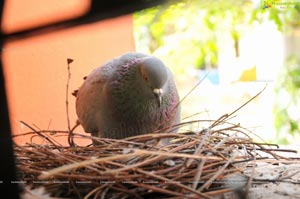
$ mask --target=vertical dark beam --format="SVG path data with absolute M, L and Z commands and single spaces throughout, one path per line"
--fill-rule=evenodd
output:
M 12 181 L 16 181 L 16 170 L 14 157 L 13 153 L 10 124 L 8 111 L 8 107 L 5 89 L 5 84 L 2 63 L 2 56 L 3 38 L 3 34 L 1 30 L 0 37 L 0 47 L 1 51 L 0 62 L 0 193 L 2 197 L 13 199 L 19 199 L 19 192 L 17 183 L 12 183 Z M 2 22 L 2 17 L 4 2 L 3 0 L 0 0 L 0 22 Z

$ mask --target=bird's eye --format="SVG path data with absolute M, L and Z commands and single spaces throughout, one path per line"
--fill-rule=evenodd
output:
M 148 78 L 146 74 L 143 74 L 143 78 L 147 81 L 148 81 Z
M 140 73 L 144 80 L 147 81 L 148 81 L 148 76 L 146 71 L 145 70 L 145 66 L 142 64 L 141 63 L 140 69 Z

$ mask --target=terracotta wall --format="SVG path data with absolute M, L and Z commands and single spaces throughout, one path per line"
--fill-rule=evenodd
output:
M 69 109 L 71 125 L 75 123 L 76 119 L 75 108 L 75 99 L 70 93 L 79 87 L 83 81 L 82 78 L 86 75 L 94 68 L 112 58 L 128 51 L 134 51 L 133 26 L 131 15 L 103 21 L 96 23 L 49 33 L 23 39 L 20 39 L 6 42 L 2 50 L 2 58 L 4 66 L 4 71 L 8 96 L 11 123 L 14 134 L 24 133 L 30 130 L 20 123 L 20 119 L 36 128 L 44 129 L 67 130 L 66 97 L 66 86 L 68 74 L 67 67 L 67 58 L 71 58 L 75 60 L 71 65 L 71 76 L 68 95 L 69 101 Z M 12 6 L 5 6 L 3 29 L 8 32 L 21 29 L 26 20 L 20 20 L 22 10 Z M 23 4 L 33 4 L 27 8 L 32 13 L 23 16 L 31 15 L 28 20 L 29 26 L 39 25 L 40 21 L 33 23 L 34 19 L 34 13 L 40 20 L 43 13 L 38 8 L 34 9 L 34 3 L 41 2 L 38 0 L 32 0 L 28 1 L 17 1 Z M 63 10 L 66 6 L 59 1 L 48 0 L 43 3 L 57 2 L 52 9 L 54 14 L 58 10 Z M 74 16 L 84 12 L 81 6 L 76 5 L 78 9 L 73 8 L 70 13 L 74 12 Z M 16 142 L 21 143 L 28 141 L 28 137 L 19 137 Z M 73 14 L 69 14 L 65 18 L 71 18 Z M 45 19 L 48 24 L 50 19 L 47 16 Z M 14 3 L 16 0 L 10 1 L 21 7 L 22 5 Z M 57 13 L 59 19 L 63 18 Z M 46 15 L 52 16 L 50 12 Z

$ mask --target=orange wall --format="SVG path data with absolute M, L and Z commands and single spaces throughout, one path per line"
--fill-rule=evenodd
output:
M 3 13 L 2 31 L 6 33 L 10 33 L 24 29 L 32 28 L 38 26 L 44 25 L 46 24 L 73 18 L 78 17 L 86 13 L 90 8 L 91 0 L 69 0 L 65 1 L 57 0 L 28 0 L 24 1 L 16 0 L 5 0 Z
M 69 109 L 71 126 L 75 123 L 76 119 L 75 106 L 75 99 L 70 93 L 79 87 L 83 81 L 82 78 L 86 75 L 94 68 L 114 57 L 129 51 L 134 51 L 133 26 L 131 15 L 121 17 L 103 21 L 96 23 L 50 33 L 24 39 L 6 42 L 2 50 L 2 54 L 10 114 L 12 129 L 15 134 L 29 132 L 28 128 L 21 125 L 19 121 L 22 120 L 31 125 L 34 125 L 41 129 L 67 130 L 66 107 L 65 103 L 66 97 L 66 85 L 68 73 L 66 59 L 71 58 L 75 60 L 71 65 L 71 78 L 69 88 Z M 19 143 L 23 143 L 28 140 L 23 137 L 16 140 Z

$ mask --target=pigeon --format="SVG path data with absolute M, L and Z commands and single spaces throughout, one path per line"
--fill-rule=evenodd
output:
M 78 121 L 83 127 L 86 133 L 90 133 L 94 136 L 104 138 L 121 139 L 133 136 L 151 133 L 157 130 L 164 129 L 180 122 L 180 115 L 181 111 L 179 97 L 172 73 L 159 58 L 145 54 L 134 52 L 130 52 L 116 58 L 93 70 L 89 75 L 84 78 L 84 82 L 75 93 L 76 97 L 76 112 L 78 117 Z

